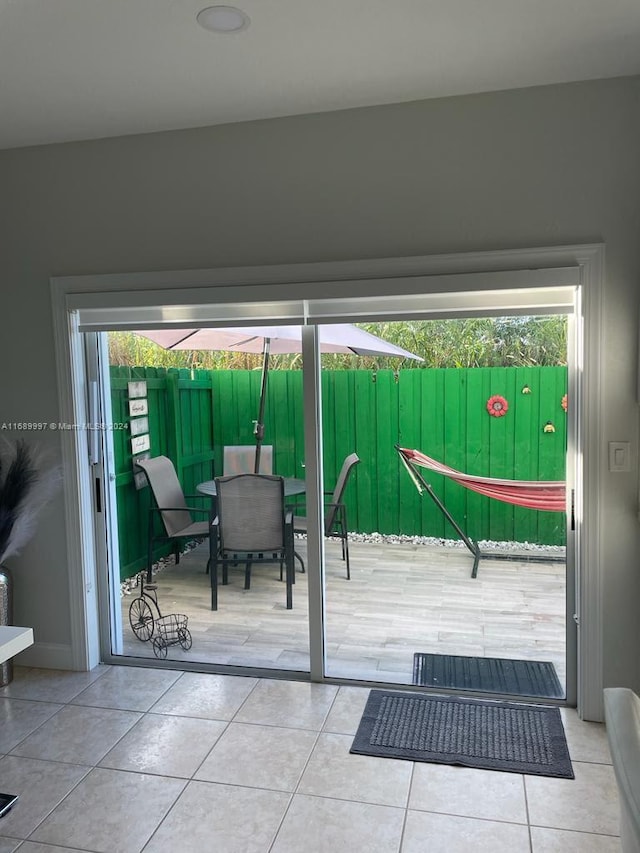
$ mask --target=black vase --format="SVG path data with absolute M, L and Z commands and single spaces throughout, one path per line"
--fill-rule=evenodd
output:
M 0 565 L 0 625 L 5 626 L 13 625 L 13 578 L 11 572 L 6 566 Z M 11 659 L 0 664 L 0 687 L 4 687 L 12 681 L 13 677 L 13 663 Z

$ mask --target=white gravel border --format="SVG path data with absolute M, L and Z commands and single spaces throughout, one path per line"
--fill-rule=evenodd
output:
M 435 547 L 462 548 L 467 547 L 463 541 L 436 537 L 418 536 L 399 534 L 382 534 L 375 532 L 370 534 L 349 533 L 349 542 L 367 542 L 377 544 L 404 544 L 423 545 Z M 553 545 L 542 545 L 526 542 L 479 540 L 477 543 L 482 551 L 507 552 L 533 552 L 541 554 L 560 555 L 565 555 L 565 546 Z

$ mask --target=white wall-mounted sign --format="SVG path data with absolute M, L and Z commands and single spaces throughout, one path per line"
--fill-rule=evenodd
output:
M 149 431 L 149 426 L 148 417 L 141 417 L 139 418 L 135 418 L 130 420 L 130 433 L 132 437 L 141 435 Z
M 132 454 L 140 453 L 141 452 L 150 449 L 150 439 L 148 434 L 143 435 L 139 435 L 131 438 L 131 448 Z
M 146 398 L 136 398 L 128 401 L 129 413 L 130 416 L 139 416 L 148 414 L 148 402 Z
M 128 396 L 130 399 L 135 398 L 143 398 L 147 396 L 147 385 L 146 381 L 142 380 L 136 381 L 128 381 Z

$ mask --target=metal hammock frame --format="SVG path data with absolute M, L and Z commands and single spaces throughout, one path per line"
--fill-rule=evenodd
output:
M 564 557 L 552 556 L 539 557 L 534 555 L 483 554 L 478 544 L 465 533 L 419 470 L 421 467 L 450 478 L 460 485 L 494 499 L 527 508 L 545 511 L 566 512 L 566 487 L 563 481 L 526 481 L 508 480 L 468 475 L 451 468 L 419 451 L 394 445 L 403 465 L 418 492 L 421 496 L 427 493 L 458 534 L 473 556 L 474 560 L 471 577 L 476 578 L 480 559 L 484 556 L 493 559 L 526 561 L 533 562 L 564 562 Z

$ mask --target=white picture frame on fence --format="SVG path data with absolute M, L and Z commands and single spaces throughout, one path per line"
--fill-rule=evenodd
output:
M 138 398 L 143 398 L 147 396 L 147 384 L 146 380 L 137 380 L 135 381 L 129 381 L 127 384 L 129 399 Z
M 128 401 L 129 415 L 131 417 L 135 417 L 149 414 L 148 413 L 148 400 L 145 398 L 136 398 Z
M 148 434 L 141 435 L 135 436 L 131 438 L 131 450 L 132 454 L 136 454 L 150 449 L 150 438 Z
M 148 417 L 143 417 L 131 419 L 130 424 L 130 433 L 132 437 L 141 435 L 149 432 L 149 424 Z

